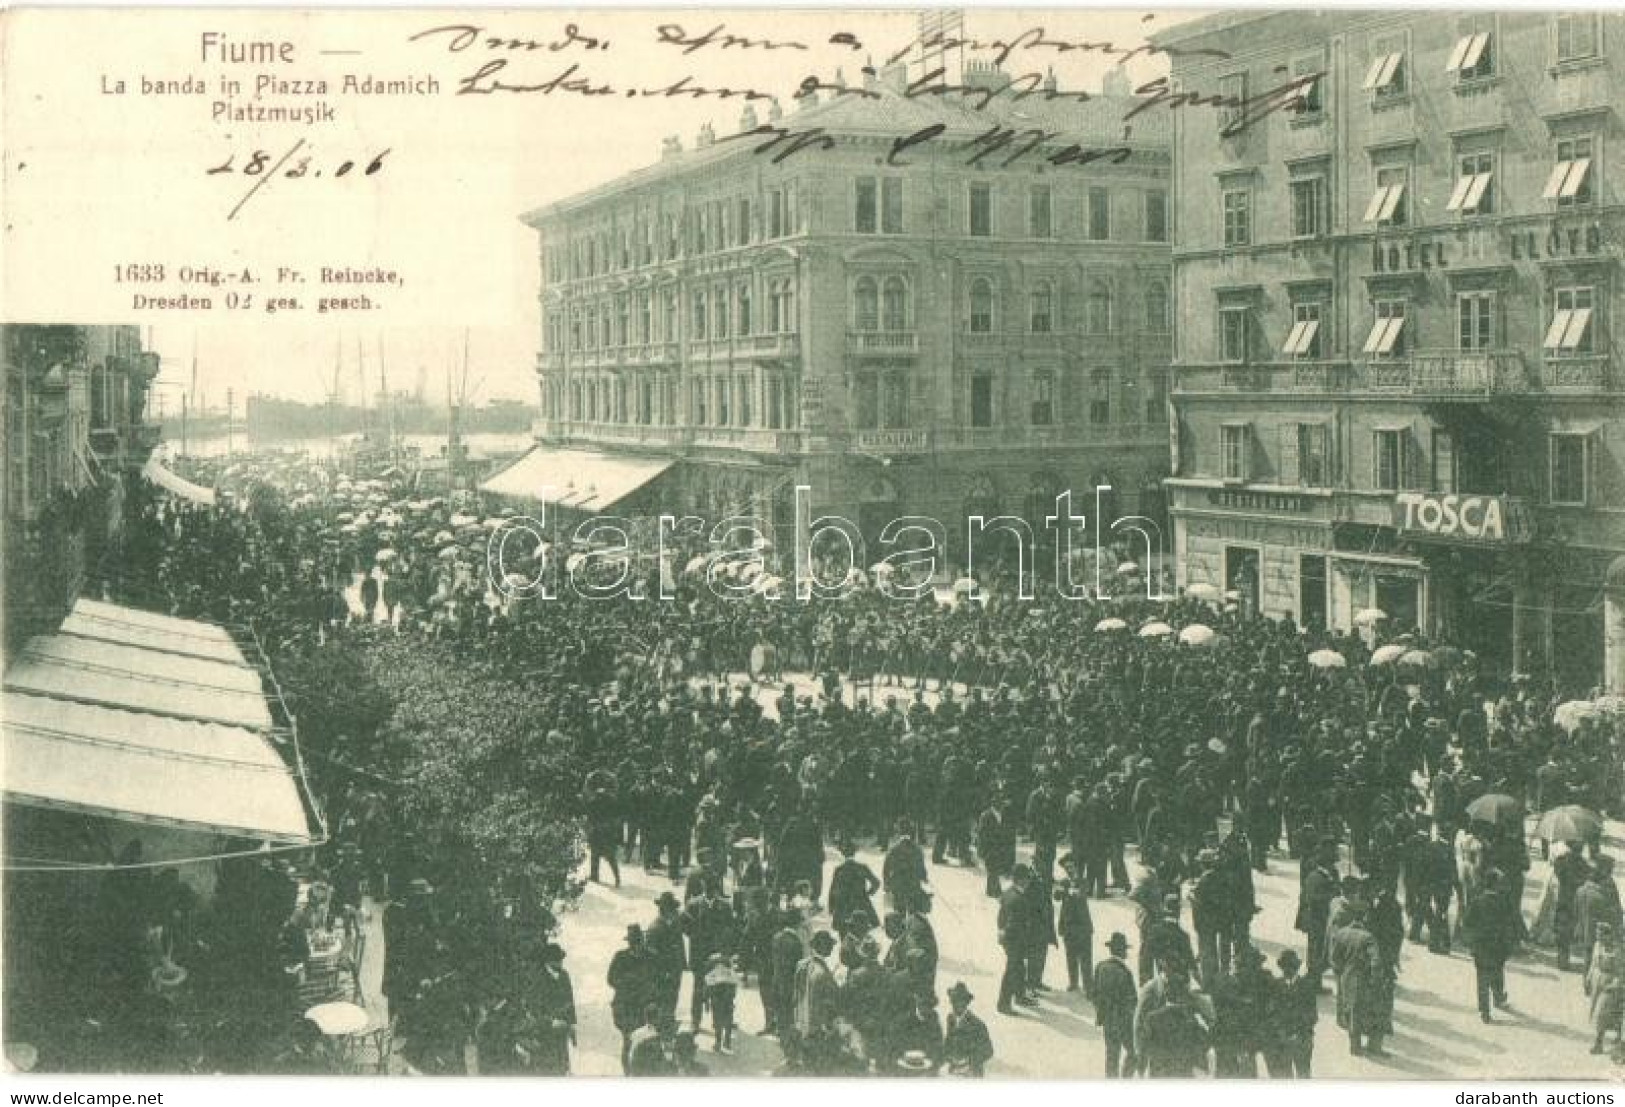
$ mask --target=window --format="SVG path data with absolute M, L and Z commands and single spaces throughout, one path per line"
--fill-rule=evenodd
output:
M 884 178 L 881 182 L 881 231 L 886 234 L 903 234 L 903 182 L 901 178 Z
M 1144 302 L 1145 316 L 1144 325 L 1147 332 L 1159 334 L 1167 333 L 1169 329 L 1169 299 L 1167 287 L 1159 281 L 1154 281 L 1147 288 Z
M 993 291 L 991 282 L 984 278 L 977 278 L 971 282 L 969 294 L 969 332 L 986 334 L 993 332 Z
M 1322 304 L 1312 301 L 1293 304 L 1294 324 L 1281 351 L 1290 357 L 1312 360 L 1322 357 L 1321 328 Z
M 1054 401 L 1055 379 L 1053 372 L 1047 371 L 1039 371 L 1034 375 L 1032 399 L 1030 409 L 1030 423 L 1035 426 L 1050 426 L 1054 424 L 1055 405 Z
M 752 226 L 752 214 L 751 201 L 747 198 L 742 198 L 737 201 L 736 234 L 736 245 L 743 246 L 748 244 L 751 238 Z
M 1085 311 L 1085 332 L 1092 334 L 1109 334 L 1112 326 L 1112 295 L 1110 286 L 1099 280 L 1091 282 L 1086 300 Z
M 1594 196 L 1590 171 L 1594 158 L 1594 143 L 1591 137 L 1583 136 L 1557 141 L 1557 162 L 1543 192 L 1543 199 L 1556 200 L 1559 206 L 1577 206 L 1592 204 Z
M 1559 505 L 1585 505 L 1588 499 L 1590 436 L 1581 434 L 1555 433 L 1550 435 L 1550 502 Z
M 1378 490 L 1397 490 L 1404 487 L 1406 443 L 1409 432 L 1407 428 L 1387 428 L 1373 431 L 1373 487 Z
M 715 389 L 717 398 L 716 409 L 716 426 L 727 426 L 731 424 L 731 391 L 728 376 L 718 376 L 715 380 Z
M 853 326 L 856 330 L 862 332 L 871 332 L 879 329 L 879 297 L 878 286 L 874 278 L 865 276 L 858 279 L 854 286 Z
M 870 177 L 861 177 L 856 180 L 855 195 L 854 226 L 855 232 L 872 234 L 878 231 L 878 199 L 876 178 Z
M 1392 226 L 1404 226 L 1407 220 L 1406 190 L 1409 178 L 1409 169 L 1405 166 L 1383 166 L 1376 169 L 1376 188 L 1364 216 L 1364 222 Z
M 787 232 L 786 192 L 782 189 L 775 189 L 768 192 L 768 203 L 767 238 L 782 238 Z
M 1029 233 L 1031 237 L 1046 238 L 1052 236 L 1052 194 L 1050 186 L 1046 184 L 1035 184 L 1030 187 L 1029 198 Z
M 991 373 L 980 371 L 971 376 L 970 410 L 971 426 L 975 428 L 987 428 L 993 426 L 993 377 Z
M 1145 229 L 1144 240 L 1151 242 L 1168 242 L 1168 201 L 1167 192 L 1160 190 L 1151 190 L 1144 193 L 1144 223 Z
M 737 297 L 737 317 L 738 331 L 741 336 L 750 336 L 753 332 L 752 305 L 750 285 L 742 285 L 738 288 Z
M 1163 422 L 1167 417 L 1167 405 L 1165 384 L 1162 378 L 1154 376 L 1149 380 L 1145 403 L 1145 423 L 1152 424 Z
M 707 336 L 707 327 L 708 323 L 706 293 L 697 291 L 692 294 L 692 331 L 691 338 L 697 340 L 704 340 Z
M 1090 381 L 1089 419 L 1092 425 L 1105 425 L 1111 421 L 1111 410 L 1112 374 L 1110 369 L 1098 368 L 1091 371 Z
M 1296 483 L 1309 487 L 1326 487 L 1329 483 L 1329 427 L 1324 423 L 1300 423 L 1293 427 L 1296 449 Z
M 1407 79 L 1405 61 L 1405 41 L 1403 36 L 1376 40 L 1374 44 L 1375 51 L 1362 88 L 1373 93 L 1377 102 L 1403 97 L 1407 89 Z
M 1053 320 L 1053 290 L 1048 281 L 1040 281 L 1035 285 L 1030 294 L 1029 328 L 1032 333 L 1039 334 L 1051 333 Z
M 1545 338 L 1544 347 L 1547 356 L 1554 357 L 1588 356 L 1593 353 L 1593 329 L 1590 325 L 1594 307 L 1594 290 L 1589 287 L 1556 288 L 1554 296 L 1554 313 Z
M 750 426 L 753 422 L 753 412 L 751 378 L 747 375 L 741 374 L 736 376 L 735 383 L 735 390 L 737 394 L 737 420 L 739 426 Z
M 1247 78 L 1245 73 L 1220 76 L 1218 84 L 1220 137 L 1231 137 L 1240 132 L 1242 123 L 1246 120 Z
M 1455 493 L 1458 489 L 1458 464 L 1454 437 L 1449 431 L 1434 426 L 1431 438 L 1431 490 L 1442 493 Z
M 1247 480 L 1247 453 L 1250 431 L 1250 425 L 1243 423 L 1226 423 L 1221 426 L 1221 476 L 1227 480 Z
M 1476 29 L 1463 34 L 1458 40 L 1447 62 L 1447 73 L 1455 73 L 1460 84 L 1486 79 L 1494 75 L 1494 54 L 1491 29 Z
M 1446 206 L 1446 211 L 1455 211 L 1465 214 L 1491 214 L 1494 210 L 1494 200 L 1492 182 L 1494 170 L 1494 155 L 1488 151 L 1461 155 L 1458 159 L 1458 175 L 1455 186 Z
M 1372 328 L 1363 347 L 1363 352 L 1377 358 L 1402 357 L 1405 348 L 1402 334 L 1406 311 L 1405 300 L 1386 299 L 1376 301 L 1374 305 L 1374 319 Z
M 1293 237 L 1300 239 L 1319 237 L 1326 232 L 1326 196 L 1325 177 L 1312 176 L 1291 181 L 1291 212 Z
M 1229 363 L 1243 363 L 1249 358 L 1250 309 L 1243 307 L 1225 307 L 1220 310 L 1220 360 Z
M 721 339 L 728 338 L 730 326 L 730 299 L 725 288 L 717 288 L 713 296 L 714 314 L 714 337 Z
M 1596 12 L 1580 12 L 1554 15 L 1554 28 L 1555 61 L 1559 64 L 1594 57 L 1598 52 L 1598 21 Z
M 890 372 L 883 379 L 883 410 L 882 414 L 883 426 L 888 429 L 897 429 L 909 426 L 909 388 L 907 375 L 901 372 Z
M 795 309 L 795 300 L 793 286 L 789 280 L 778 280 L 769 284 L 769 333 L 792 333 L 796 330 Z
M 1246 188 L 1223 192 L 1223 215 L 1224 245 L 1228 247 L 1248 246 L 1251 241 L 1251 191 Z
M 1110 193 L 1106 188 L 1092 187 L 1087 192 L 1087 237 L 1094 241 L 1108 241 L 1111 233 L 1110 204 Z
M 707 382 L 698 379 L 691 381 L 691 395 L 692 419 L 695 424 L 703 426 L 708 424 L 708 410 L 707 399 L 708 387 Z
M 1323 88 L 1325 79 L 1326 65 L 1324 57 L 1318 53 L 1295 59 L 1292 65 L 1292 79 L 1297 86 L 1296 99 L 1296 117 L 1304 122 L 1316 121 L 1324 116 L 1324 97 Z
M 969 186 L 969 235 L 988 238 L 992 233 L 992 192 L 991 185 L 984 183 L 974 183 Z
M 1495 319 L 1495 298 L 1493 292 L 1458 293 L 1458 349 L 1462 351 L 1478 351 L 1491 349 L 1494 345 Z
M 901 277 L 892 276 L 885 279 L 882 296 L 882 315 L 883 329 L 888 332 L 897 333 L 909 330 L 907 285 Z

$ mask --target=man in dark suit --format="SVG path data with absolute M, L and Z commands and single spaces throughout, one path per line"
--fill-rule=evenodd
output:
M 1336 866 L 1337 847 L 1335 841 L 1323 840 L 1312 863 L 1302 877 L 1295 926 L 1306 935 L 1308 950 L 1307 976 L 1319 985 L 1328 964 L 1327 937 L 1331 906 L 1339 888 Z
M 999 942 L 1005 953 L 1005 966 L 1000 986 L 997 1009 L 1001 1014 L 1014 1015 L 1013 1002 L 1033 1007 L 1037 1003 L 1027 994 L 1026 965 L 1027 956 L 1035 941 L 1035 934 L 1041 929 L 1040 920 L 1034 917 L 1035 902 L 1030 893 L 1033 877 L 1031 869 L 1023 864 L 1016 867 L 1011 886 L 1001 894 L 997 923 Z
M 681 904 L 668 889 L 655 900 L 659 915 L 646 931 L 645 943 L 650 955 L 653 984 L 652 1000 L 661 1015 L 674 1019 L 684 971 L 687 964 L 684 939 L 679 912 Z
M 1507 881 L 1503 873 L 1495 868 L 1486 872 L 1482 889 L 1469 905 L 1463 923 L 1463 932 L 1474 961 L 1476 991 L 1481 1020 L 1486 1023 L 1492 1022 L 1491 1005 L 1503 1009 L 1507 1007 L 1504 967 L 1518 941 L 1516 909 L 1506 890 Z
M 973 995 L 963 982 L 957 982 L 948 991 L 951 1010 L 946 1022 L 943 1049 L 943 1058 L 951 1075 L 983 1077 L 987 1062 L 992 1059 L 994 1052 L 987 1026 L 969 1007 Z
M 1133 974 L 1124 961 L 1129 945 L 1122 932 L 1114 932 L 1105 943 L 1109 956 L 1097 966 L 1094 973 L 1091 994 L 1105 1043 L 1105 1075 L 1109 1078 L 1118 1078 L 1134 1071 L 1133 1041 L 1135 1012 L 1138 996 Z

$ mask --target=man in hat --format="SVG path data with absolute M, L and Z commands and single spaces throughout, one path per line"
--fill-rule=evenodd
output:
M 1191 992 L 1189 978 L 1183 969 L 1174 969 L 1158 981 L 1162 984 L 1160 1000 L 1140 1017 L 1136 1043 L 1136 1055 L 1148 1075 L 1153 1078 L 1189 1077 L 1197 1072 L 1205 1073 L 1209 1070 L 1207 1057 L 1211 1028 L 1208 1021 Z
M 650 957 L 653 1001 L 661 1014 L 674 1019 L 683 976 L 687 963 L 680 913 L 681 905 L 671 891 L 665 890 L 656 899 L 658 916 L 645 933 L 645 944 Z
M 1266 1063 L 1271 1078 L 1307 1078 L 1311 1076 L 1315 1026 L 1318 1020 L 1318 988 L 1312 980 L 1300 974 L 1301 962 L 1296 950 L 1286 949 L 1279 954 L 1277 960 L 1281 973 L 1272 990 L 1267 1014 Z
M 1463 934 L 1473 958 L 1478 1006 L 1483 1023 L 1492 1023 L 1491 1002 L 1498 1008 L 1507 1008 L 1504 966 L 1518 942 L 1517 908 L 1507 889 L 1507 880 L 1499 869 L 1489 869 L 1485 874 L 1480 892 L 1469 904 L 1463 923 Z
M 1028 799 L 1025 814 L 1028 831 L 1034 842 L 1031 863 L 1037 874 L 1047 880 L 1052 877 L 1060 833 L 1064 825 L 1062 801 L 1048 773 L 1044 773 Z
M 1196 935 L 1199 976 L 1203 988 L 1211 992 L 1215 984 L 1228 968 L 1229 948 L 1223 937 L 1228 931 L 1233 913 L 1225 874 L 1220 870 L 1218 850 L 1205 848 L 1197 853 L 1198 874 L 1192 893 L 1192 921 Z
M 1086 996 L 1091 992 L 1093 975 L 1093 924 L 1087 897 L 1080 888 L 1067 878 L 1062 878 L 1056 887 L 1054 895 L 1060 904 L 1058 927 L 1065 953 L 1069 991 L 1083 990 Z
M 564 968 L 565 950 L 555 942 L 544 943 L 541 953 L 542 967 L 531 987 L 528 1003 L 534 1022 L 535 1041 L 531 1062 L 531 1071 L 541 1075 L 568 1075 L 570 1068 L 570 1048 L 576 1042 L 576 1013 L 571 979 Z
M 963 982 L 957 982 L 947 991 L 951 1009 L 946 1022 L 943 1049 L 943 1058 L 951 1075 L 982 1077 L 987 1063 L 995 1055 L 987 1025 L 969 1007 L 974 996 Z
M 1322 839 L 1306 872 L 1301 876 L 1299 898 L 1295 922 L 1295 928 L 1306 935 L 1308 950 L 1307 974 L 1318 986 L 1327 967 L 1327 934 L 1332 902 L 1338 890 L 1338 878 L 1336 870 L 1337 846 L 1335 839 Z
M 1001 880 L 1014 867 L 1016 854 L 1016 835 L 1014 826 L 1007 821 L 1007 804 L 996 797 L 982 813 L 977 824 L 977 845 L 985 870 L 985 891 L 988 898 L 998 899 L 1003 891 Z
M 1589 873 L 1589 866 L 1583 857 L 1581 843 L 1574 841 L 1564 843 L 1552 850 L 1551 870 L 1556 887 L 1553 921 L 1557 968 L 1561 971 L 1571 971 L 1572 946 L 1575 932 L 1577 896 Z
M 1033 879 L 1032 870 L 1024 864 L 1015 867 L 1012 885 L 1001 894 L 997 922 L 998 941 L 1005 954 L 1005 963 L 996 1010 L 1003 1014 L 1014 1015 L 1013 1002 L 1035 1007 L 1036 1001 L 1027 994 L 1027 956 L 1039 939 L 1037 935 L 1041 929 L 1041 919 L 1036 916 L 1034 899 L 1030 894 Z
M 1616 935 L 1622 930 L 1621 907 L 1617 889 L 1612 876 L 1614 866 L 1613 857 L 1600 853 L 1594 858 L 1590 873 L 1576 894 L 1575 909 L 1575 936 L 1585 954 L 1584 972 L 1589 973 L 1598 924 L 1608 924 Z
M 839 1051 L 835 1022 L 840 1010 L 840 990 L 828 961 L 836 946 L 834 935 L 826 930 L 818 930 L 808 942 L 809 953 L 797 967 L 794 991 L 794 1020 L 798 1051 L 795 1066 L 814 1074 L 832 1073 Z
M 760 982 L 760 995 L 764 1010 L 764 1033 L 776 1035 L 787 1058 L 795 1051 L 795 985 L 798 968 L 805 955 L 805 947 L 800 927 L 802 919 L 800 911 L 788 907 L 781 914 L 779 928 L 770 940 L 768 954 Z
M 1197 965 L 1190 936 L 1179 923 L 1180 901 L 1176 890 L 1165 895 L 1161 910 L 1146 929 L 1142 939 L 1149 950 L 1149 958 L 1152 968 L 1166 973 L 1175 967 L 1189 974 L 1196 971 Z
M 709 879 L 704 882 L 699 894 L 682 907 L 679 918 L 689 943 L 688 964 L 693 979 L 690 1025 L 698 1027 L 703 1017 L 705 989 L 704 978 L 709 968 L 711 956 L 717 952 L 731 957 L 736 951 L 738 940 L 735 918 L 731 905 L 721 897 L 719 884 Z
M 1105 944 L 1109 957 L 1096 966 L 1090 991 L 1096 1012 L 1097 1023 L 1101 1028 L 1105 1046 L 1105 1074 L 1107 1078 L 1115 1079 L 1133 1072 L 1135 1067 L 1133 1054 L 1134 1020 L 1138 996 L 1134 978 L 1125 961 L 1129 944 L 1122 932 L 1113 932 Z
M 897 839 L 887 851 L 882 865 L 882 883 L 890 908 L 903 913 L 924 901 L 927 876 L 924 852 L 913 836 L 913 824 L 906 820 L 898 822 Z
M 1331 942 L 1330 967 L 1337 979 L 1337 1013 L 1339 1026 L 1347 1032 L 1351 1056 L 1383 1057 L 1382 1042 L 1386 1030 L 1387 1018 L 1382 1002 L 1386 987 L 1387 968 L 1375 938 L 1367 925 L 1364 904 L 1357 901 L 1344 916 L 1345 924 L 1336 931 Z
M 637 923 L 627 926 L 625 947 L 614 954 L 608 967 L 607 983 L 612 990 L 611 1009 L 613 1023 L 622 1035 L 621 1061 L 624 1073 L 628 1069 L 632 1035 L 643 1023 L 643 1012 L 653 998 L 653 965 L 645 943 L 643 929 Z

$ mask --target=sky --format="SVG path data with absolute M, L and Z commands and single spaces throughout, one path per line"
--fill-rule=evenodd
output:
M 272 320 L 229 325 L 156 324 L 149 329 L 151 344 L 164 358 L 160 384 L 166 406 L 178 409 L 182 391 L 211 408 L 223 408 L 228 388 L 238 401 L 253 391 L 310 402 L 322 401 L 337 379 L 347 401 L 358 398 L 364 374 L 369 394 L 377 392 L 381 368 L 392 390 L 422 387 L 428 399 L 443 401 L 467 354 L 469 400 L 477 404 L 497 397 L 535 401 L 533 367 L 539 340 L 537 249 L 534 234 L 519 222 L 520 213 L 576 194 L 658 161 L 662 138 L 675 133 L 690 148 L 701 125 L 709 122 L 720 136 L 738 130 L 738 101 L 549 99 L 526 96 L 469 105 L 470 98 L 455 98 L 455 107 L 482 110 L 504 140 L 496 149 L 481 148 L 485 174 L 507 175 L 496 190 L 467 185 L 479 202 L 458 204 L 459 236 L 470 249 L 447 265 L 466 265 L 475 257 L 484 277 L 497 273 L 510 301 L 491 304 L 490 318 L 399 326 L 367 327 Z M 580 18 L 585 33 L 643 34 L 662 23 L 679 23 L 690 39 L 724 22 L 729 33 L 814 44 L 802 52 L 704 49 L 685 56 L 675 48 L 648 48 L 640 80 L 691 71 L 701 79 L 775 91 L 790 114 L 794 88 L 808 73 L 858 83 L 863 64 L 880 65 L 918 33 L 913 13 L 669 9 L 661 13 L 554 12 L 546 27 L 528 22 L 543 13 L 466 12 L 449 18 L 483 21 L 490 32 L 544 39 L 566 20 Z M 1196 13 L 1123 9 L 1101 11 L 981 9 L 965 13 L 964 36 L 987 41 L 1012 38 L 1037 24 L 1053 39 L 1113 43 L 1121 49 L 1140 44 L 1148 32 L 1192 18 Z M 1015 72 L 1053 67 L 1062 89 L 1096 90 L 1116 59 L 1106 53 L 1032 50 L 1008 67 Z M 477 55 L 436 53 L 410 57 L 411 62 L 434 62 L 442 79 L 460 78 L 479 64 Z M 1132 59 L 1128 72 L 1136 84 L 1166 72 L 1166 62 L 1154 56 Z M 861 51 L 826 45 L 834 31 L 845 29 L 862 39 Z M 543 67 L 523 70 L 524 77 L 551 75 L 545 54 L 515 61 Z M 445 132 L 446 162 L 459 156 L 454 134 Z M 463 179 L 448 178 L 442 183 L 449 203 Z M 414 132 L 429 127 L 412 115 Z

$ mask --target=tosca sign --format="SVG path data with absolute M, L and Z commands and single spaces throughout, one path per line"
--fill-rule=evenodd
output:
M 1503 543 L 1527 541 L 1529 534 L 1528 518 L 1522 503 L 1503 496 L 1446 494 L 1408 492 L 1397 495 L 1394 505 L 1394 527 L 1404 535 L 1477 543 Z

